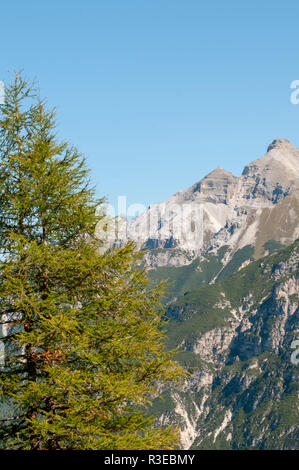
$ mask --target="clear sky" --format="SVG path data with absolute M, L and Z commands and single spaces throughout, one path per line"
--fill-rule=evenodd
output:
M 129 203 L 149 204 L 165 200 L 177 191 L 188 187 L 219 165 L 239 176 L 245 164 L 263 155 L 268 144 L 276 137 L 285 137 L 299 147 L 299 107 L 290 103 L 291 81 L 299 79 L 299 0 L 216 0 L 212 1 L 190 0 L 14 0 L 0 3 L 0 80 L 7 81 L 7 72 L 22 69 L 27 77 L 38 80 L 42 94 L 58 111 L 59 134 L 85 153 L 99 195 L 107 195 L 114 204 L 118 195 L 126 195 Z

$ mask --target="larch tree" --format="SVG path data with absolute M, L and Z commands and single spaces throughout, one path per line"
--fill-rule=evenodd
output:
M 58 140 L 55 131 L 55 112 L 48 110 L 45 102 L 40 100 L 32 85 L 16 73 L 15 79 L 5 89 L 5 103 L 0 108 L 0 313 L 5 349 L 4 363 L 0 367 L 0 440 L 4 449 L 173 449 L 177 442 L 177 431 L 171 427 L 159 427 L 145 409 L 159 387 L 182 377 L 184 373 L 173 359 L 173 354 L 165 350 L 161 302 L 162 286 L 152 286 L 144 269 L 140 269 L 140 255 L 132 243 L 103 252 L 96 227 L 104 228 L 107 221 L 101 209 L 104 200 L 97 200 L 90 184 L 84 158 L 76 149 Z

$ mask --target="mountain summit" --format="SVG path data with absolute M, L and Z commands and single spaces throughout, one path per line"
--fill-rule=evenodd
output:
M 268 146 L 267 151 L 268 152 L 274 149 L 285 148 L 291 146 L 294 148 L 295 148 L 290 142 L 289 140 L 282 138 L 275 138 L 272 143 Z
M 276 203 L 284 197 L 298 188 L 299 184 L 299 150 L 291 144 L 288 140 L 279 138 L 274 140 L 268 147 L 267 152 L 263 157 L 254 161 L 244 168 L 242 176 L 249 177 L 257 184 L 254 190 L 254 196 L 261 195 L 269 198 Z

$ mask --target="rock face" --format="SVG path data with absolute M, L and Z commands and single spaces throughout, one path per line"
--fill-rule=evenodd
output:
M 169 305 L 167 314 L 169 319 L 167 330 L 170 348 L 179 347 L 178 359 L 190 371 L 191 376 L 180 386 L 165 392 L 164 400 L 156 399 L 153 410 L 159 414 L 160 424 L 175 423 L 181 429 L 181 446 L 186 449 L 299 449 L 298 412 L 298 360 L 294 362 L 293 344 L 299 333 L 299 311 L 298 307 L 299 277 L 298 267 L 299 255 L 299 241 L 290 246 L 252 263 L 223 282 L 193 290 Z
M 224 204 L 229 204 L 234 195 L 238 180 L 233 174 L 219 167 L 206 176 L 199 182 L 194 185 L 183 193 L 186 200 L 191 200 L 197 198 L 203 203 Z
M 247 165 L 240 177 L 236 177 L 231 173 L 219 167 L 189 188 L 174 195 L 167 201 L 150 206 L 148 210 L 129 222 L 123 218 L 120 222 L 118 236 L 110 238 L 110 244 L 124 244 L 128 238 L 134 240 L 139 248 L 144 247 L 149 249 L 146 258 L 149 267 L 168 266 L 180 266 L 190 264 L 193 260 L 210 252 L 216 253 L 222 246 L 230 246 L 223 265 L 230 261 L 236 252 L 245 246 L 252 244 L 255 248 L 255 258 L 265 253 L 264 243 L 273 240 L 287 245 L 299 236 L 298 196 L 299 186 L 299 150 L 285 139 L 275 139 L 269 146 L 266 154 L 261 158 Z
M 269 146 L 266 155 L 258 160 L 256 160 L 244 168 L 241 179 L 246 188 L 245 195 L 248 199 L 268 200 L 275 204 L 287 196 L 291 192 L 298 188 L 299 157 L 298 150 L 290 142 L 285 139 L 275 139 Z

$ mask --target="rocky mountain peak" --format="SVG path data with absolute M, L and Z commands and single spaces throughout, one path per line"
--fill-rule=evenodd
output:
M 238 178 L 228 171 L 219 166 L 214 170 L 208 174 L 197 183 L 196 183 L 191 187 L 191 191 L 198 194 L 202 201 L 217 203 L 221 203 L 226 204 L 230 198 L 233 193 L 233 189 L 237 182 Z
M 273 142 L 268 146 L 267 151 L 267 153 L 275 149 L 280 149 L 288 147 L 294 147 L 289 140 L 282 138 L 277 138 L 273 140 Z
M 252 184 L 250 183 L 248 188 L 247 197 L 260 197 L 275 203 L 298 188 L 299 176 L 299 150 L 286 139 L 276 138 L 268 147 L 266 154 L 262 157 L 255 160 L 245 167 L 242 174 L 244 186 L 248 186 L 249 180 L 255 184 L 252 192 Z
M 223 167 L 219 166 L 218 167 L 206 175 L 201 181 L 205 180 L 206 179 L 210 179 L 214 178 L 225 177 L 233 179 L 236 178 L 232 173 L 224 169 Z
M 299 236 L 298 225 L 299 152 L 287 139 L 277 138 L 269 145 L 265 155 L 248 164 L 239 178 L 221 167 L 216 168 L 192 186 L 175 194 L 168 200 L 151 206 L 148 210 L 123 224 L 119 221 L 117 237 L 114 241 L 115 234 L 111 234 L 111 243 L 122 244 L 128 239 L 134 240 L 139 248 L 145 246 L 150 249 L 146 259 L 149 266 L 181 266 L 206 253 L 215 253 L 222 247 L 229 247 L 225 264 L 234 253 L 246 246 L 255 246 L 257 255 L 264 253 L 264 244 L 270 240 L 274 240 L 283 244 L 289 244 Z

